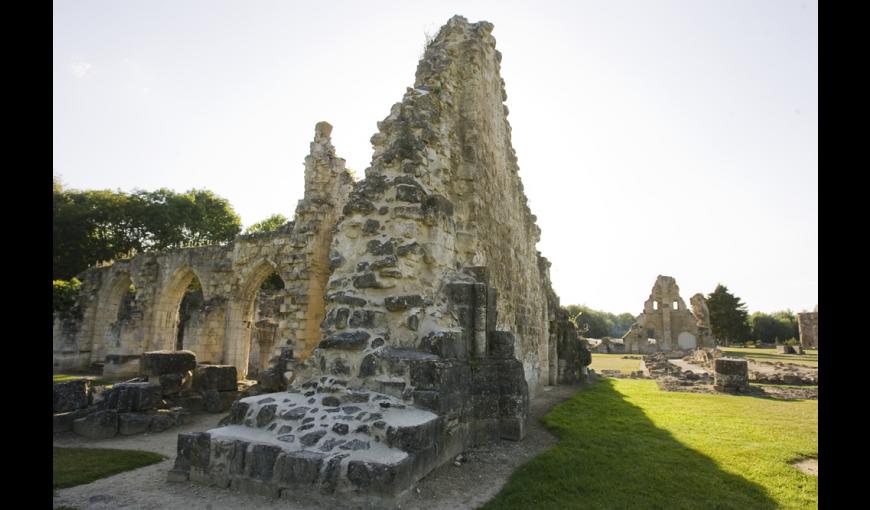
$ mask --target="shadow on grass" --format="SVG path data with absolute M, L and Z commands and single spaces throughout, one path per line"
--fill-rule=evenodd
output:
M 626 401 L 609 380 L 605 379 L 555 407 L 542 421 L 561 439 L 557 445 L 517 469 L 500 493 L 482 508 L 489 509 L 565 508 L 616 509 L 712 509 L 766 510 L 778 508 L 764 488 L 741 477 L 724 471 L 710 458 L 683 445 L 668 432 L 655 426 L 646 416 L 642 409 Z

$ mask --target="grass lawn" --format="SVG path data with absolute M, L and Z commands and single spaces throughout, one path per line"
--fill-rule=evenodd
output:
M 101 478 L 156 463 L 167 458 L 161 454 L 145 451 L 93 448 L 73 448 L 53 447 L 53 489 L 59 489 L 89 483 Z
M 743 357 L 757 361 L 778 362 L 790 363 L 806 365 L 812 367 L 818 367 L 818 350 L 805 350 L 805 355 L 785 354 L 778 354 L 775 349 L 744 348 L 730 347 L 720 347 L 721 350 L 725 351 L 728 355 L 736 357 Z
M 606 354 L 592 353 L 592 362 L 589 367 L 600 373 L 603 370 L 619 370 L 626 374 L 631 372 L 640 370 L 640 362 L 643 358 L 639 355 L 635 355 L 633 359 L 622 359 L 625 354 Z
M 741 396 L 698 394 L 659 391 L 654 381 L 606 378 L 555 407 L 542 421 L 561 438 L 558 444 L 519 468 L 499 494 L 482 508 L 491 509 L 561 508 L 630 509 L 815 509 L 818 505 L 818 478 L 803 474 L 786 463 L 800 456 L 818 456 L 818 401 L 781 401 Z
M 90 376 L 70 374 L 53 374 L 53 383 L 67 382 L 73 380 L 86 379 L 90 380 L 90 384 L 93 386 L 111 386 L 113 383 L 99 379 L 95 376 Z

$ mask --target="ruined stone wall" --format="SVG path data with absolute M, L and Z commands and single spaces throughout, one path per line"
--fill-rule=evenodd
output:
M 274 232 L 239 236 L 230 245 L 186 248 L 143 254 L 105 266 L 88 269 L 78 277 L 83 283 L 73 314 L 56 315 L 54 330 L 54 365 L 57 369 L 84 368 L 93 363 L 104 363 L 104 376 L 121 378 L 138 374 L 138 361 L 142 353 L 151 350 L 175 350 L 179 320 L 179 306 L 189 283 L 196 277 L 202 286 L 203 304 L 191 313 L 184 336 L 185 347 L 195 352 L 199 360 L 235 365 L 242 377 L 246 374 L 254 319 L 254 303 L 256 294 L 264 280 L 275 271 L 285 283 L 281 305 L 276 315 L 278 340 L 267 357 L 275 356 L 278 350 L 306 354 L 320 341 L 319 330 L 315 332 L 311 324 L 318 326 L 323 315 L 322 288 L 327 280 L 328 252 L 333 227 L 353 180 L 343 161 L 336 157 L 329 139 L 329 126 L 323 122 L 317 126 L 311 154 L 306 160 L 306 191 L 297 208 L 296 221 Z M 117 316 L 131 283 L 135 288 L 135 295 L 124 318 Z
M 644 310 L 637 318 L 635 324 L 623 338 L 627 352 L 648 352 L 652 350 L 666 352 L 701 347 L 713 347 L 713 340 L 709 332 L 709 311 L 705 316 L 706 304 L 703 295 L 697 294 L 692 297 L 693 309 L 701 316 L 697 316 L 687 308 L 679 293 L 679 288 L 673 277 L 659 275 L 647 300 L 644 304 Z M 656 338 L 656 343 L 654 347 L 646 343 L 646 338 Z
M 329 340 L 324 347 L 324 367 L 337 363 L 346 368 L 354 380 L 365 356 L 380 348 L 416 348 L 428 334 L 459 329 L 458 319 L 450 314 L 444 290 L 450 282 L 473 281 L 462 269 L 486 266 L 492 287 L 498 292 L 496 328 L 515 333 L 517 358 L 522 361 L 530 389 L 547 382 L 548 367 L 540 363 L 549 339 L 546 295 L 538 269 L 536 246 L 540 233 L 526 202 L 511 143 L 503 83 L 499 75 L 500 55 L 495 49 L 491 23 L 469 24 L 454 18 L 443 28 L 428 47 L 418 67 L 415 84 L 382 122 L 373 138 L 374 156 L 365 178 L 355 186 L 338 226 L 332 248 L 333 271 L 327 291 L 327 314 L 322 333 Z
M 816 306 L 816 310 L 812 312 L 797 313 L 798 318 L 800 341 L 801 347 L 818 349 L 818 312 Z

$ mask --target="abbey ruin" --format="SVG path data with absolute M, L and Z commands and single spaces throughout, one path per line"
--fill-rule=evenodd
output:
M 693 295 L 690 300 L 692 307 L 689 311 L 679 293 L 679 289 L 673 277 L 659 275 L 641 313 L 623 338 L 626 353 L 669 352 L 675 350 L 688 350 L 701 347 L 708 348 L 716 347 L 710 329 L 710 316 L 704 296 L 700 293 Z
M 178 456 L 169 480 L 186 480 L 275 496 L 292 495 L 301 489 L 330 493 L 360 492 L 398 495 L 435 468 L 471 446 L 499 439 L 522 440 L 530 400 L 546 386 L 581 381 L 591 358 L 550 284 L 549 263 L 536 249 L 541 233 L 527 203 L 513 148 L 500 61 L 490 22 L 471 23 L 457 15 L 429 43 L 416 71 L 415 83 L 378 126 L 371 165 L 356 182 L 330 141 L 332 125 L 318 122 L 305 165 L 305 191 L 292 223 L 275 232 L 237 237 L 232 244 L 143 254 L 82 273 L 82 291 L 73 312 L 54 318 L 54 367 L 75 369 L 102 363 L 104 376 L 119 378 L 138 376 L 144 352 L 189 349 L 201 364 L 233 365 L 241 378 L 250 373 L 272 392 L 237 400 L 219 429 L 179 435 Z M 650 308 L 638 325 L 655 330 L 661 347 L 683 345 L 690 334 L 702 346 L 707 338 L 672 286 L 661 277 L 653 293 L 659 303 L 679 302 L 671 314 Z M 284 285 L 264 293 L 260 288 L 274 273 Z

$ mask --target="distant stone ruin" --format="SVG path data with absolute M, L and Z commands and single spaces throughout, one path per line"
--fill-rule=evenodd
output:
M 415 83 L 384 119 L 371 139 L 375 154 L 363 180 L 354 182 L 329 140 L 331 125 L 319 123 L 306 165 L 306 191 L 292 224 L 275 233 L 239 237 L 229 246 L 194 248 L 140 256 L 86 272 L 76 315 L 55 318 L 55 366 L 82 366 L 96 361 L 115 373 L 133 371 L 145 350 L 181 347 L 194 351 L 198 357 L 234 365 L 242 376 L 250 367 L 253 342 L 260 385 L 274 391 L 238 400 L 218 429 L 179 435 L 177 460 L 169 477 L 275 496 L 295 497 L 299 492 L 400 495 L 423 476 L 471 446 L 499 439 L 522 440 L 530 401 L 547 385 L 583 381 L 591 356 L 550 284 L 548 261 L 535 249 L 541 233 L 524 194 L 507 119 L 506 95 L 491 23 L 452 17 L 429 44 L 417 69 Z M 285 282 L 279 311 L 266 320 L 254 313 L 257 290 L 273 271 Z M 179 333 L 179 304 L 195 276 L 201 284 L 203 297 L 195 329 Z M 135 291 L 129 313 L 118 311 L 132 281 Z
M 816 306 L 813 312 L 803 312 L 797 314 L 798 318 L 800 341 L 800 345 L 804 348 L 818 349 L 818 306 Z
M 679 289 L 673 277 L 658 275 L 649 298 L 644 304 L 644 310 L 638 317 L 623 338 L 626 353 L 640 353 L 686 351 L 697 348 L 714 347 L 715 343 L 711 334 L 708 308 L 704 296 L 699 293 L 691 297 L 692 311 L 688 310 L 679 293 Z

